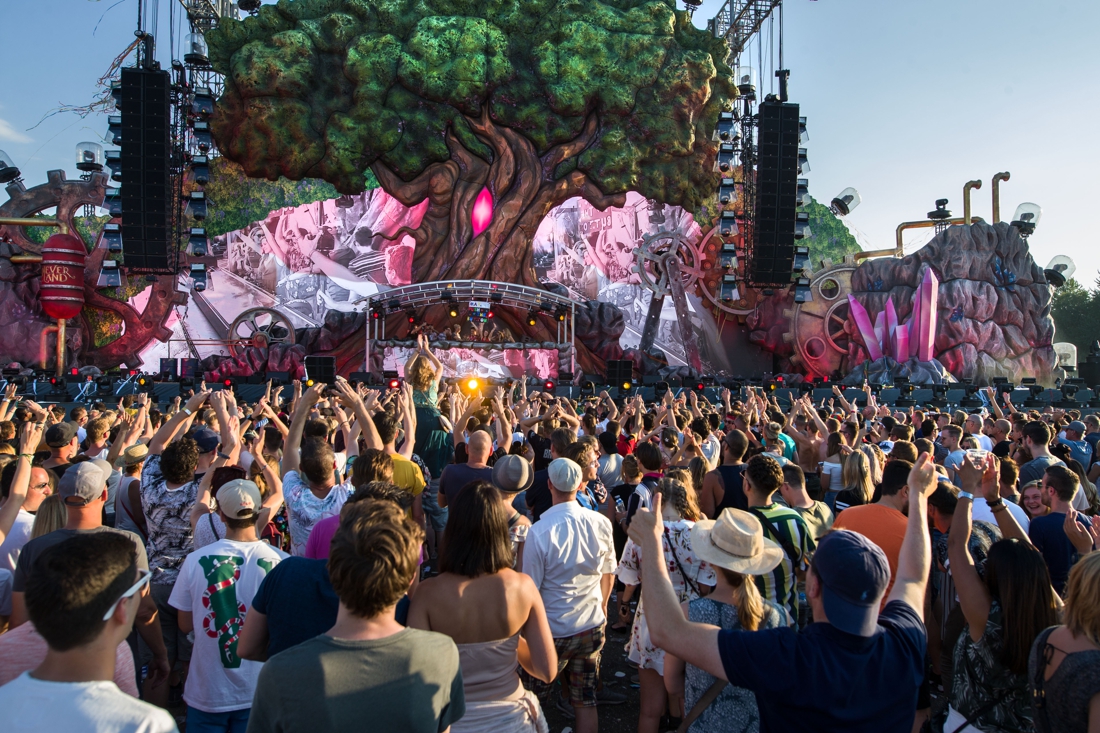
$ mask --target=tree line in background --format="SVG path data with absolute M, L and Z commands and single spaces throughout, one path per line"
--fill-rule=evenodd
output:
M 1055 341 L 1060 342 L 1070 342 L 1077 346 L 1079 360 L 1084 359 L 1088 354 L 1091 345 L 1100 338 L 1100 277 L 1095 281 L 1093 288 L 1086 288 L 1071 277 L 1064 286 L 1053 290 L 1051 311 L 1055 326 Z

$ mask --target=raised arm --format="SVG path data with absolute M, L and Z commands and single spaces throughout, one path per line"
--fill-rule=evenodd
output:
M 930 566 L 931 549 L 927 517 L 927 498 L 936 488 L 937 476 L 932 458 L 926 453 L 922 453 L 910 473 L 908 481 L 909 493 L 909 510 L 907 528 L 899 555 L 896 579 L 888 599 L 905 601 L 923 619 L 925 592 Z
M 719 627 L 690 622 L 685 618 L 669 577 L 665 562 L 643 562 L 642 596 L 645 604 L 646 619 L 653 644 L 684 661 L 702 669 L 720 679 L 727 679 L 718 648 Z M 654 494 L 652 511 L 641 507 L 634 515 L 629 528 L 629 537 L 642 548 L 643 557 L 661 557 L 663 526 L 661 518 L 662 495 Z
M 151 455 L 160 455 L 166 446 L 181 432 L 185 432 L 187 427 L 194 420 L 194 412 L 207 400 L 211 393 L 207 391 L 200 391 L 189 399 L 184 407 L 163 423 L 150 442 L 149 451 Z
M 6 539 L 28 494 L 32 469 L 33 453 L 41 440 L 43 433 L 42 424 L 34 422 L 25 422 L 20 427 L 16 468 L 9 491 L 9 495 L 0 509 L 0 544 Z
M 984 634 L 991 606 L 991 596 L 985 584 L 979 576 L 968 547 L 972 529 L 972 500 L 966 496 L 960 495 L 953 517 L 948 539 L 948 557 L 959 603 L 970 629 L 970 636 L 975 641 L 979 640 Z M 970 471 L 965 470 L 959 473 L 974 473 L 980 470 L 970 466 Z M 969 465 L 972 461 L 966 456 L 963 460 L 964 465 Z M 964 485 L 964 490 L 977 487 Z
M 297 402 L 285 442 L 281 470 L 283 479 L 290 471 L 299 471 L 300 461 L 300 448 L 304 426 L 313 407 L 319 400 L 325 385 L 320 382 L 310 386 Z
M 980 466 L 975 466 L 967 456 L 958 471 L 963 490 L 972 494 L 984 496 L 1004 539 L 1015 539 L 1031 545 L 1029 537 L 1006 506 L 1000 496 L 999 471 L 999 458 L 988 453 Z
M 986 387 L 985 391 L 987 395 L 989 403 L 997 419 L 1003 419 L 1004 415 L 1003 411 L 998 405 L 996 399 L 996 392 L 993 387 Z
M 398 398 L 398 410 L 401 416 L 404 434 L 404 440 L 398 453 L 407 459 L 411 460 L 415 447 L 416 420 L 415 409 L 412 403 L 412 387 L 407 383 L 403 383 Z
M 378 392 L 373 390 L 367 390 L 364 397 L 360 396 L 343 377 L 337 376 L 334 387 L 338 394 L 338 398 L 345 407 L 352 410 L 355 414 L 367 448 L 381 450 L 383 445 L 371 416 L 371 411 L 377 404 Z

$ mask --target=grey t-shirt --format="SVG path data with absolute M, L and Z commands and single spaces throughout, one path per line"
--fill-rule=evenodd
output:
M 28 541 L 21 550 L 14 575 L 13 584 L 13 592 L 24 592 L 27 579 L 34 564 L 44 551 L 76 535 L 100 532 L 115 532 L 125 535 L 134 542 L 137 558 L 137 564 L 139 569 L 148 571 L 148 561 L 145 547 L 141 538 L 135 533 L 124 530 L 101 526 L 93 529 L 78 530 L 74 529 L 59 529 Z
M 364 641 L 337 639 L 324 635 L 303 642 L 271 657 L 260 672 L 247 729 L 249 733 L 274 733 L 278 731 L 306 731 L 320 733 L 365 729 L 417 733 L 440 733 L 461 718 L 465 711 L 464 694 L 457 647 L 448 636 L 416 629 L 406 629 L 383 639 Z
M 1019 473 L 1019 485 L 1022 487 L 1028 483 L 1034 481 L 1041 480 L 1047 469 L 1052 466 L 1056 465 L 1065 466 L 1064 462 L 1051 456 L 1039 456 L 1021 466 Z

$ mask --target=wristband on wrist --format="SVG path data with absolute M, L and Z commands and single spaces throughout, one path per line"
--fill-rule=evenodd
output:
M 959 500 L 964 498 L 973 501 L 974 497 L 972 493 L 965 491 L 959 491 L 958 495 Z
M 987 507 L 993 510 L 999 507 L 1004 506 L 1004 501 L 1001 497 L 991 501 L 987 500 Z

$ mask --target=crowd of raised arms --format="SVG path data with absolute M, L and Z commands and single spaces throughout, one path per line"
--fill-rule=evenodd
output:
M 333 385 L 272 387 L 254 405 L 206 388 L 159 406 L 145 393 L 69 411 L 20 399 L 9 388 L 0 410 L 0 731 L 144 731 L 148 732 L 525 731 L 547 733 L 545 710 L 556 707 L 578 733 L 598 731 L 600 708 L 627 699 L 600 680 L 605 645 L 622 645 L 638 674 L 638 731 L 1030 731 L 1068 733 L 1100 732 L 1100 569 L 1098 503 L 1100 419 L 1068 410 L 1023 411 L 989 391 L 990 414 L 879 405 L 869 389 L 858 406 L 834 389 L 834 399 L 779 401 L 764 391 L 665 394 L 655 401 L 599 394 L 571 400 L 515 384 L 468 394 L 442 380 L 443 366 L 422 340 L 398 389 L 378 391 L 337 378 Z

